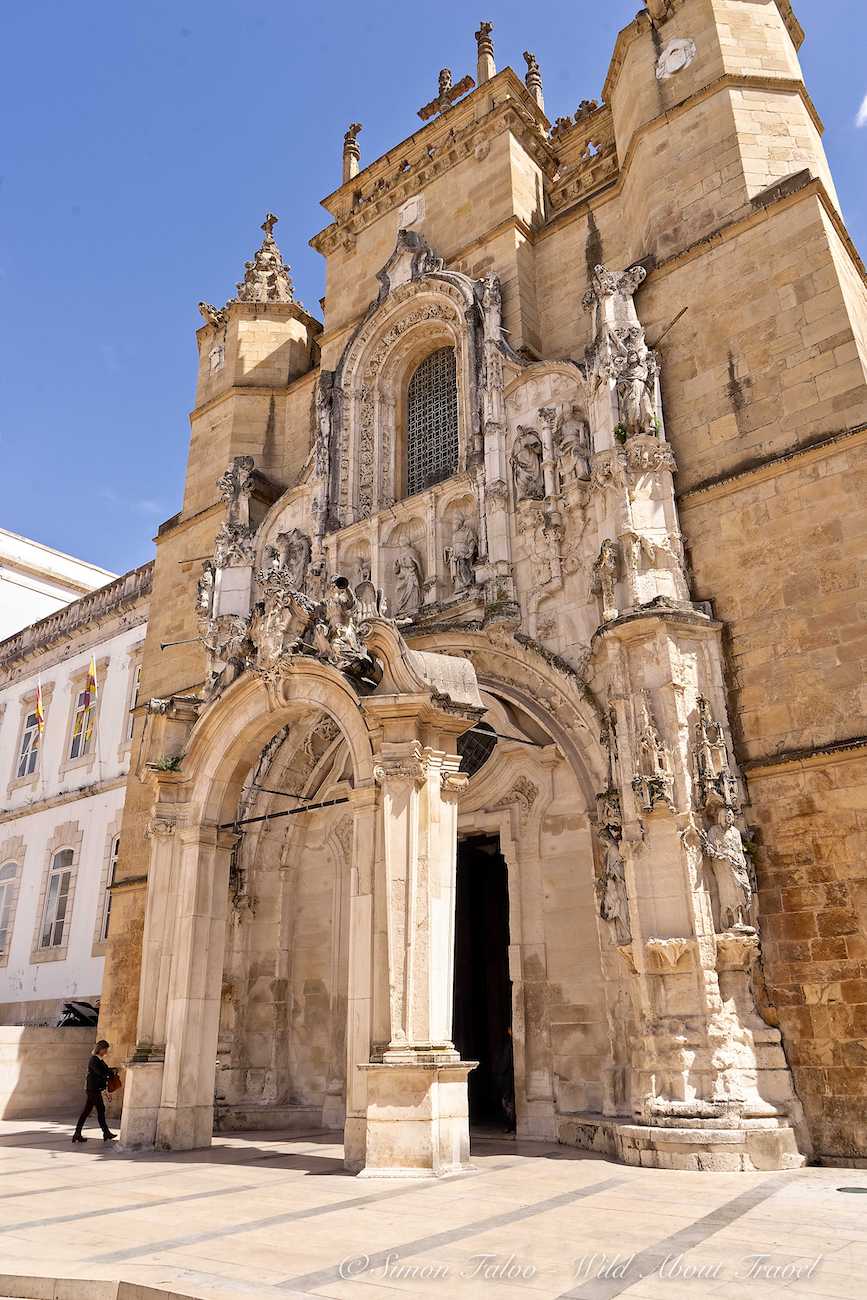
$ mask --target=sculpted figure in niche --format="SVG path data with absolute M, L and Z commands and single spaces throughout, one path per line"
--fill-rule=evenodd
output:
M 327 481 L 329 473 L 333 388 L 334 373 L 322 370 L 316 388 L 316 416 L 315 467 L 317 475 Z
M 658 367 L 654 354 L 647 348 L 643 330 L 639 325 L 612 330 L 611 339 L 620 420 L 627 437 L 658 432 L 655 398 L 655 381 Z
M 619 612 L 616 605 L 616 583 L 619 573 L 619 556 L 617 542 L 611 539 L 607 539 L 602 542 L 599 555 L 593 565 L 593 579 L 591 587 L 591 594 L 601 596 L 601 615 L 603 623 L 617 618 Z
M 284 575 L 289 585 L 300 592 L 304 589 L 311 548 L 309 538 L 298 529 L 293 529 L 288 532 L 278 534 L 274 544 L 268 547 L 266 553 L 267 561 L 266 570 L 277 571 Z
M 601 892 L 599 907 L 601 917 L 613 925 L 616 943 L 620 945 L 631 943 L 631 937 L 624 863 L 620 850 L 620 835 L 618 826 L 609 824 L 600 826 L 598 833 L 604 847 L 604 864 L 601 882 Z
M 525 426 L 519 426 L 511 457 L 517 500 L 544 498 L 544 481 L 542 465 L 543 457 L 543 448 L 541 440 L 536 430 Z
M 481 300 L 484 334 L 485 340 L 499 341 L 501 334 L 501 288 L 499 279 L 495 273 L 490 272 L 485 277 L 482 283 Z
M 457 519 L 452 537 L 452 544 L 446 553 L 454 592 L 459 593 L 473 586 L 475 581 L 474 567 L 478 554 L 478 537 L 475 529 L 464 516 L 460 515 Z
M 395 618 L 400 619 L 413 619 L 420 608 L 422 599 L 423 575 L 420 562 L 413 547 L 405 546 L 394 561 L 394 572 L 396 577 L 395 596 Z
M 355 584 L 356 588 L 365 583 L 369 583 L 371 578 L 371 570 L 370 557 L 366 554 L 362 554 L 357 557 L 355 563 Z
M 572 405 L 566 411 L 561 421 L 557 439 L 559 455 L 561 478 L 566 482 L 577 479 L 586 479 L 590 478 L 589 455 L 589 431 L 586 422 L 580 418 L 578 406 Z
M 247 528 L 250 526 L 249 498 L 252 491 L 255 463 L 253 458 L 248 456 L 238 456 L 232 460 L 224 473 L 217 481 L 217 487 L 221 498 L 227 505 L 227 523 Z
M 204 561 L 202 568 L 202 573 L 197 583 L 197 592 L 196 607 L 197 615 L 201 618 L 210 618 L 212 612 L 216 573 L 214 564 L 210 561 Z
M 720 925 L 724 928 L 741 927 L 752 928 L 750 918 L 752 894 L 752 886 L 748 864 L 741 834 L 736 825 L 734 811 L 725 804 L 718 808 L 716 824 L 706 833 L 700 830 L 699 835 L 705 853 L 713 862 L 719 897 Z

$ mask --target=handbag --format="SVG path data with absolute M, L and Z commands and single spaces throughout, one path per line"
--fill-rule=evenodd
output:
M 107 1093 L 111 1094 L 122 1088 L 122 1081 L 118 1072 L 110 1077 L 106 1086 Z

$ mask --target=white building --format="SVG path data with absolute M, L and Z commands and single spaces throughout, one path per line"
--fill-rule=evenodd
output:
M 147 621 L 152 565 L 147 563 L 0 641 L 0 1024 L 54 1023 L 66 998 L 98 999 L 111 903 L 110 885 L 116 855 L 130 750 L 132 714 L 137 698 L 140 657 Z M 97 697 L 88 704 L 86 686 L 91 656 L 96 665 Z M 41 683 L 44 725 L 39 726 L 35 701 Z M 107 571 L 81 566 L 108 579 Z
M 117 576 L 111 572 L 4 529 L 0 528 L 0 639 L 7 638 L 20 629 L 46 616 L 111 581 Z

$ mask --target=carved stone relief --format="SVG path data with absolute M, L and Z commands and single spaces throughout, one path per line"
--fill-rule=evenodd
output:
M 635 734 L 638 770 L 632 781 L 633 790 L 643 811 L 649 813 L 661 806 L 673 809 L 673 779 L 668 752 L 653 714 L 650 691 L 643 689 L 638 692 L 635 704 Z
M 475 586 L 475 564 L 478 558 L 478 531 L 466 516 L 460 513 L 455 520 L 450 546 L 446 549 L 445 558 L 448 565 L 453 593 L 459 594 Z

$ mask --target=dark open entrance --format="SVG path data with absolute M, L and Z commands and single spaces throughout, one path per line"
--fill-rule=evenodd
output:
M 513 1132 L 515 1128 L 515 1100 L 512 1037 L 512 1003 L 508 961 L 509 926 L 507 866 L 500 852 L 498 836 L 464 838 L 458 842 L 457 871 L 455 955 L 454 1039 L 462 1059 L 479 1060 L 479 1065 L 469 1076 L 469 1123 Z

